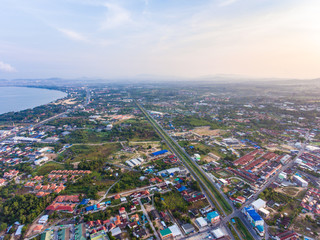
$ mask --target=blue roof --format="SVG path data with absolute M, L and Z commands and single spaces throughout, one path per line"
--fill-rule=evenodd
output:
M 211 212 L 207 214 L 207 219 L 210 221 L 212 221 L 210 220 L 219 216 L 219 214 L 215 211 Z
M 152 153 L 151 154 L 152 156 L 156 156 L 161 155 L 168 152 L 168 150 L 164 150 L 166 149 Z
M 246 211 L 255 222 L 258 221 L 259 221 L 263 220 L 261 216 L 253 209 L 255 208 L 249 207 L 248 207 L 244 209 L 246 210 Z
M 85 205 L 89 203 L 90 199 L 83 199 L 80 203 L 81 205 Z
M 94 206 L 92 205 L 93 206 L 89 206 L 84 209 L 87 211 L 89 211 L 94 210 Z
M 178 190 L 180 192 L 181 192 L 187 189 L 185 186 L 181 186 Z

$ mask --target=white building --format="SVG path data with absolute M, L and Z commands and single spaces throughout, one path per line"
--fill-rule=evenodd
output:
M 43 215 L 38 221 L 38 223 L 43 225 L 47 223 L 48 219 L 49 216 L 47 215 Z
M 173 237 L 181 237 L 182 235 L 182 234 L 179 228 L 176 224 L 173 225 L 168 228 L 171 230 Z
M 294 175 L 293 177 L 293 181 L 297 183 L 298 185 L 302 187 L 306 187 L 308 186 L 308 182 L 306 181 L 302 178 L 300 176 Z
M 200 228 L 206 227 L 208 224 L 206 220 L 202 217 L 200 217 L 196 219 L 195 222 L 198 226 Z
M 45 156 L 41 158 L 34 161 L 35 166 L 36 165 L 40 165 L 50 160 L 49 159 L 47 156 Z
M 218 239 L 224 236 L 225 236 L 225 235 L 221 229 L 219 228 L 212 230 L 211 232 L 216 240 L 217 239 Z
M 265 208 L 266 206 L 266 201 L 263 200 L 259 198 L 260 199 L 258 199 L 251 204 L 253 208 L 257 211 L 261 208 Z

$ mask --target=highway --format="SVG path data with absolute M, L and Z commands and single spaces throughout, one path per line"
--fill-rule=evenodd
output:
M 5 140 L 13 137 L 21 132 L 29 130 L 32 128 L 40 126 L 46 123 L 62 116 L 63 116 L 63 115 L 68 113 L 68 111 L 62 113 L 60 113 L 44 120 L 38 123 L 30 124 L 29 126 L 25 127 L 24 127 L 20 130 L 5 137 L 1 139 L 1 142 Z
M 206 196 L 207 199 L 210 204 L 215 207 L 222 217 L 227 215 L 226 213 L 219 203 L 215 197 L 215 194 L 210 191 L 209 188 L 219 193 L 220 197 L 224 198 L 227 203 L 229 208 L 231 209 L 231 214 L 235 210 L 233 204 L 229 205 L 229 201 L 223 193 L 221 195 L 221 189 L 217 190 L 214 185 L 212 181 L 203 170 L 203 169 L 198 166 L 185 152 L 176 141 L 172 139 L 160 125 L 152 118 L 140 104 L 136 102 L 136 103 L 140 110 L 144 113 L 146 117 L 157 132 L 166 143 L 172 152 L 176 154 L 176 155 L 186 167 L 194 178 L 199 182 L 202 191 Z M 243 239 L 237 229 L 232 225 L 231 225 L 233 229 L 236 233 L 240 239 Z M 226 224 L 227 220 L 222 222 L 231 237 L 232 235 L 229 229 Z M 193 166 L 188 165 L 192 162 Z M 203 179 L 206 179 L 205 184 Z M 201 177 L 197 176 L 201 174 Z
M 208 184 L 214 187 L 214 184 L 211 178 L 207 176 L 207 173 L 201 168 L 197 164 L 180 146 L 172 137 L 167 134 L 160 124 L 157 123 L 137 101 L 136 103 L 139 108 L 144 114 L 155 129 L 166 143 L 173 153 L 175 153 L 184 164 L 193 176 L 199 182 L 202 189 L 210 203 L 217 207 L 218 205 L 218 209 L 222 215 L 222 224 L 225 225 L 234 217 L 238 217 L 243 223 L 254 238 L 255 239 L 260 239 L 262 238 L 258 235 L 244 215 L 241 211 L 243 208 L 251 204 L 259 195 L 263 191 L 273 182 L 278 178 L 279 173 L 293 166 L 296 159 L 305 151 L 306 143 L 309 137 L 309 131 L 306 137 L 306 142 L 302 146 L 297 156 L 287 164 L 282 167 L 278 172 L 263 184 L 259 190 L 252 196 L 251 200 L 247 201 L 240 209 L 235 209 L 231 202 L 223 193 L 220 188 L 215 188 L 214 190 L 219 192 L 220 196 L 222 196 L 228 203 L 231 206 L 232 212 L 226 215 L 226 212 L 221 206 L 215 197 L 209 189 Z M 268 238 L 268 233 L 266 233 L 266 240 Z M 238 231 L 232 226 L 235 230 L 238 235 Z M 268 228 L 265 225 L 266 232 Z M 204 178 L 207 181 L 203 181 Z

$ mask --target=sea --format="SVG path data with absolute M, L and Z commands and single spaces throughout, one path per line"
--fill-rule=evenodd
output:
M 47 104 L 58 99 L 66 97 L 67 95 L 66 93 L 59 91 L 40 88 L 18 87 L 0 87 L 0 114 L 14 111 L 15 112 L 27 109 L 36 107 L 42 105 Z

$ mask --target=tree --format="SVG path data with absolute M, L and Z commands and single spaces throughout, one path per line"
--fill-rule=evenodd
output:
M 0 226 L 0 232 L 6 230 L 7 228 L 7 223 L 2 223 Z

